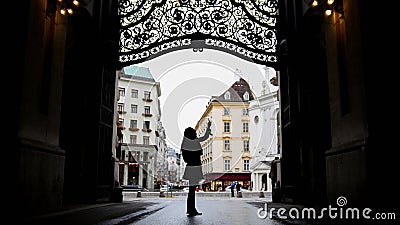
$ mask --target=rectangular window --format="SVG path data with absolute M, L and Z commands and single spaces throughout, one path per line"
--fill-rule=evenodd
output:
M 248 122 L 244 122 L 246 123 L 243 123 L 243 132 L 246 133 L 248 132 L 249 125 Z
M 230 160 L 224 160 L 224 169 L 225 171 L 229 171 L 230 169 Z
M 143 124 L 143 129 L 150 129 L 150 121 L 144 121 Z
M 124 110 L 124 104 L 122 103 L 118 103 L 118 106 L 117 107 L 119 112 L 123 112 Z
M 149 156 L 148 152 L 143 152 L 143 161 L 148 161 L 149 159 L 148 154 Z
M 226 151 L 230 151 L 230 140 L 224 140 L 224 150 Z
M 131 120 L 130 128 L 137 128 L 137 120 Z
M 249 160 L 244 160 L 243 163 L 243 170 L 245 171 L 249 171 Z
M 228 108 L 224 107 L 224 115 L 230 115 L 230 108 Z
M 134 98 L 138 98 L 138 90 L 134 89 L 132 89 L 131 92 L 131 97 Z
M 123 96 L 121 97 L 125 96 L 125 88 L 119 88 L 119 96 Z
M 149 145 L 149 136 L 143 136 L 143 144 L 145 145 Z
M 137 135 L 130 135 L 130 144 L 136 144 L 137 142 Z
M 245 108 L 243 110 L 243 115 L 248 115 L 248 110 L 249 109 Z
M 144 99 L 151 99 L 151 92 L 147 91 L 144 91 Z
M 150 114 L 150 106 L 144 106 L 144 113 L 146 114 Z
M 224 122 L 224 132 L 230 132 L 230 122 Z
M 249 151 L 249 140 L 244 140 L 243 143 L 243 147 L 244 151 Z
M 131 113 L 137 113 L 137 110 L 138 106 L 133 104 L 131 106 Z

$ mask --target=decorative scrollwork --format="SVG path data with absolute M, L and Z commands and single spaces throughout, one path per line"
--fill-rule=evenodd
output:
M 273 64 L 277 62 L 276 53 L 277 40 L 275 27 L 278 14 L 277 0 L 119 0 L 119 11 L 121 28 L 120 33 L 120 62 L 127 64 L 142 61 L 153 55 L 175 47 L 189 46 L 192 40 L 204 40 L 206 46 L 224 48 L 265 64 Z

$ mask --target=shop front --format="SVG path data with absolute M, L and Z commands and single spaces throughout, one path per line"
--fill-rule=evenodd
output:
M 249 172 L 229 172 L 225 173 L 209 173 L 205 175 L 206 179 L 202 186 L 205 188 L 206 186 L 211 191 L 220 191 L 224 192 L 226 187 L 231 186 L 232 182 L 236 181 L 240 184 L 242 188 L 249 189 L 251 185 L 251 173 Z

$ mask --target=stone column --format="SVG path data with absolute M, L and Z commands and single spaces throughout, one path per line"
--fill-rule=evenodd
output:
M 268 178 L 267 181 L 267 189 L 268 191 L 272 191 L 272 182 L 270 178 Z M 267 170 L 267 176 L 270 172 L 270 170 Z
M 123 178 L 123 183 L 120 185 L 124 185 L 128 184 L 128 170 L 129 172 L 128 168 L 128 164 L 126 164 L 124 165 Z
M 140 165 L 140 163 L 138 169 L 139 167 L 139 174 L 137 180 L 139 185 L 142 186 L 143 186 L 143 179 L 142 181 L 143 175 L 143 165 Z
M 257 174 L 259 175 L 258 178 L 259 176 L 258 180 L 259 184 L 258 189 L 259 190 L 263 189 L 262 174 Z

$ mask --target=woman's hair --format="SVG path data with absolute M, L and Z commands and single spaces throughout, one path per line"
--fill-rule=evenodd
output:
M 193 140 L 197 138 L 196 130 L 191 127 L 187 127 L 189 128 L 186 128 L 184 132 L 184 136 L 189 139 Z

